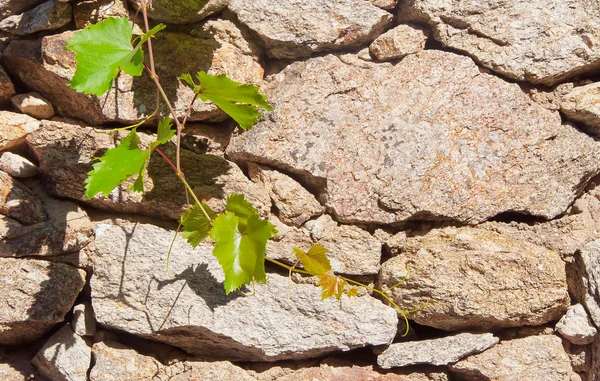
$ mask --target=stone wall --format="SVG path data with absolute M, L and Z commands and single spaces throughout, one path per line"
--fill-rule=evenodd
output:
M 268 257 L 293 264 L 293 247 L 308 249 L 314 242 L 329 248 L 334 271 L 388 292 L 394 302 L 409 313 L 409 333 L 402 315 L 365 289 L 355 298 L 323 301 L 312 279 L 268 268 L 268 285 L 258 285 L 253 296 L 224 293 L 223 275 L 208 240 L 192 250 L 181 237 L 174 238 L 168 271 L 165 266 L 180 212 L 187 206 L 183 186 L 158 156 L 149 162 L 145 196 L 131 191 L 127 182 L 108 195 L 84 199 L 84 180 L 94 158 L 116 145 L 125 134 L 108 130 L 145 119 L 154 110 L 155 90 L 149 78 L 120 75 L 110 92 L 99 98 L 75 92 L 66 85 L 75 72 L 74 54 L 64 48 L 73 31 L 111 16 L 129 16 L 139 30 L 141 21 L 133 0 L 0 0 L 0 361 L 0 380 L 288 380 L 485 380 L 600 381 L 600 140 L 600 3 L 590 0 L 503 0 L 485 2 L 417 0 L 153 0 L 152 22 L 165 22 L 168 28 L 153 40 L 158 72 L 178 116 L 183 114 L 194 93 L 175 79 L 180 73 L 202 70 L 260 86 L 273 107 L 250 132 L 241 132 L 213 103 L 196 101 L 183 137 L 182 168 L 190 185 L 214 210 L 223 210 L 224 200 L 232 192 L 243 193 L 280 232 L 267 246 Z M 150 120 L 140 133 L 142 145 L 151 141 L 156 120 Z M 175 149 L 170 142 L 162 150 L 171 155 Z

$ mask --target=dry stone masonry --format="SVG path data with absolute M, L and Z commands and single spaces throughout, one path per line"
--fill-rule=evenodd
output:
M 195 94 L 175 77 L 202 70 L 261 87 L 274 110 L 263 113 L 254 129 L 244 132 L 211 102 L 195 102 L 182 137 L 181 167 L 193 191 L 214 210 L 221 212 L 230 193 L 243 193 L 279 233 L 267 243 L 266 257 L 290 265 L 296 264 L 293 248 L 308 250 L 315 242 L 327 248 L 334 272 L 369 285 L 352 298 L 322 300 L 315 279 L 267 264 L 268 283 L 225 294 L 223 274 L 208 239 L 192 249 L 179 234 L 177 219 L 188 203 L 183 186 L 157 153 L 153 153 L 144 178 L 145 194 L 131 192 L 132 179 L 105 196 L 84 199 L 84 181 L 95 159 L 127 136 L 121 127 L 144 121 L 138 132 L 142 148 L 152 142 L 159 117 L 169 110 L 161 103 L 154 116 L 156 90 L 150 78 L 120 74 L 110 91 L 101 97 L 79 94 L 66 85 L 76 71 L 74 52 L 63 49 L 76 30 L 112 17 L 131 17 L 136 35 L 144 29 L 135 0 L 0 0 L 0 381 L 240 380 L 245 381 L 420 381 L 481 380 L 600 381 L 600 19 L 600 3 L 592 0 L 472 1 L 446 0 L 152 0 L 150 24 L 166 23 L 168 28 L 152 39 L 158 74 L 180 117 Z M 159 148 L 168 156 L 175 157 L 175 139 Z M 385 290 L 388 300 L 372 290 Z

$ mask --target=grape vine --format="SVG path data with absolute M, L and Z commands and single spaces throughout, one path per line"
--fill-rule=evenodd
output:
M 189 73 L 180 74 L 179 79 L 193 89 L 194 97 L 182 118 L 177 117 L 156 73 L 152 47 L 152 37 L 166 26 L 161 24 L 149 29 L 147 10 L 151 5 L 151 0 L 138 0 L 138 5 L 143 17 L 145 33 L 134 37 L 133 25 L 126 17 L 116 18 L 112 17 L 77 31 L 69 41 L 66 48 L 75 52 L 76 72 L 69 84 L 74 89 L 83 93 L 101 96 L 110 90 L 114 81 L 121 71 L 132 76 L 141 76 L 145 71 L 155 83 L 157 91 L 157 102 L 155 111 L 142 122 L 121 129 L 128 129 L 129 133 L 117 146 L 109 150 L 95 162 L 85 181 L 85 197 L 89 199 L 99 194 L 106 196 L 115 188 L 128 179 L 137 176 L 130 190 L 144 193 L 144 176 L 151 154 L 157 152 L 173 170 L 194 202 L 182 213 L 179 222 L 183 237 L 193 248 L 209 237 L 215 244 L 213 252 L 223 270 L 225 277 L 224 286 L 227 294 L 257 282 L 266 283 L 265 261 L 269 261 L 293 272 L 308 274 L 318 278 L 318 284 L 322 289 L 322 299 L 334 297 L 341 301 L 341 295 L 357 296 L 359 285 L 379 294 L 400 312 L 406 320 L 406 312 L 401 310 L 385 292 L 367 286 L 334 273 L 326 254 L 327 249 L 315 244 L 306 252 L 299 249 L 293 249 L 299 261 L 290 266 L 265 256 L 267 241 L 278 234 L 275 227 L 268 221 L 261 218 L 257 210 L 240 194 L 232 194 L 227 198 L 225 212 L 217 213 L 199 199 L 185 179 L 180 167 L 181 133 L 196 101 L 212 102 L 239 124 L 243 130 L 251 129 L 260 116 L 259 109 L 268 110 L 272 109 L 256 86 L 238 83 L 223 75 L 211 75 L 202 71 L 195 74 L 196 82 Z M 142 149 L 136 130 L 143 123 L 156 115 L 161 97 L 171 114 L 161 119 L 158 125 L 156 139 L 147 149 Z M 176 151 L 175 164 L 160 150 L 160 146 L 172 140 L 175 137 Z M 144 44 L 149 55 L 146 61 L 144 52 Z M 296 268 L 300 263 L 304 270 Z

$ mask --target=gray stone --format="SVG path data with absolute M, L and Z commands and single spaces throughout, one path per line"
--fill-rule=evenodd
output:
M 14 219 L 23 224 L 29 225 L 47 220 L 42 203 L 37 196 L 34 195 L 29 188 L 19 182 L 3 171 L 0 171 L 0 214 Z
M 283 173 L 270 169 L 266 167 L 250 163 L 248 167 L 249 176 L 253 181 L 262 185 L 268 192 L 274 205 L 277 209 L 278 213 L 278 218 L 283 222 L 289 225 L 300 226 L 305 222 L 311 218 L 325 213 L 325 208 L 318 202 L 314 196 L 293 179 Z
M 377 229 L 374 233 L 374 237 L 384 244 L 384 249 L 389 256 L 395 256 L 402 252 L 406 244 L 407 240 L 407 235 L 405 231 L 401 231 L 393 235 L 381 229 Z
M 42 201 L 43 210 L 48 217 L 46 221 L 32 225 L 24 225 L 11 218 L 0 216 L 0 257 L 26 257 L 41 256 L 50 259 L 61 256 L 63 259 L 66 253 L 75 253 L 88 245 L 93 240 L 93 231 L 91 222 L 86 212 L 76 204 L 68 201 L 55 199 L 48 196 L 42 185 L 37 182 L 29 181 L 27 185 L 34 195 Z
M 409 316 L 417 323 L 449 331 L 464 330 L 486 331 L 506 327 L 515 327 L 527 325 L 540 325 L 553 320 L 557 320 L 568 310 L 569 302 L 564 264 L 557 253 L 524 241 L 513 240 L 500 234 L 476 228 L 464 227 L 431 230 L 427 235 L 409 238 L 402 254 L 385 262 L 380 273 L 380 283 L 384 289 L 396 284 L 409 274 L 408 278 L 389 292 L 394 301 L 405 310 L 423 307 Z
M 581 304 L 577 304 L 570 307 L 566 314 L 561 319 L 557 324 L 556 328 L 560 334 L 572 343 L 578 345 L 584 345 L 592 343 L 597 336 L 597 331 L 584 308 Z
M 421 364 L 438 365 L 447 365 L 458 361 L 470 355 L 482 352 L 498 343 L 499 339 L 490 333 L 478 334 L 462 333 L 456 335 L 435 339 L 395 343 L 391 345 L 381 354 L 377 358 L 377 364 L 381 367 L 385 369 Z
M 11 152 L 2 152 L 0 155 L 0 170 L 1 170 L 13 177 L 20 178 L 26 178 L 35 176 L 39 173 L 39 168 L 29 160 L 19 155 L 15 154 Z
M 575 254 L 575 260 L 570 277 L 570 287 L 569 291 L 575 295 L 576 300 L 580 301 L 585 307 L 596 327 L 600 327 L 600 301 L 597 296 L 600 295 L 600 238 L 587 245 Z
M 378 60 L 386 61 L 398 59 L 402 58 L 407 55 L 417 53 L 425 48 L 425 44 L 429 36 L 429 31 L 422 27 L 410 25 L 400 25 L 383 34 L 375 39 L 369 48 L 372 54 L 376 56 Z
M 465 52 L 471 56 L 483 66 L 512 79 L 550 85 L 563 81 L 568 78 L 600 67 L 600 50 L 596 49 L 600 42 L 600 4 L 592 0 L 570 0 L 557 3 L 553 0 L 525 1 L 516 0 L 477 2 L 425 0 L 410 0 L 401 2 L 398 11 L 398 21 L 403 22 L 417 22 L 428 23 L 433 29 L 435 38 L 445 46 Z
M 541 335 L 507 341 L 503 342 L 480 354 L 474 355 L 450 366 L 451 372 L 469 380 L 496 380 L 500 381 L 523 380 L 567 381 L 573 373 L 568 357 L 563 348 L 560 338 L 550 335 Z
M 89 381 L 116 381 L 129 380 L 133 381 L 138 380 L 158 380 L 154 378 L 158 373 L 162 365 L 152 357 L 139 354 L 134 350 L 118 342 L 106 341 L 95 343 L 92 348 L 93 364 L 89 377 Z
M 38 129 L 40 125 L 39 121 L 29 116 L 7 111 L 0 111 L 0 151 L 10 149 L 18 146 L 24 143 L 26 135 Z
M 203 243 L 194 250 L 180 238 L 175 239 L 170 261 L 171 276 L 165 270 L 164 264 L 174 232 L 143 223 L 128 223 L 112 219 L 97 222 L 95 244 L 98 251 L 94 258 L 94 273 L 91 280 L 92 302 L 98 323 L 106 327 L 125 331 L 182 348 L 192 354 L 237 360 L 267 361 L 310 358 L 337 351 L 344 351 L 369 345 L 389 344 L 395 335 L 398 323 L 396 312 L 370 296 L 344 298 L 342 309 L 337 301 L 330 299 L 321 302 L 321 291 L 312 285 L 290 283 L 286 277 L 269 273 L 267 285 L 257 284 L 255 295 L 245 298 L 239 291 L 226 296 L 223 285 L 224 277 L 210 245 Z M 122 263 L 119 271 L 115 271 L 115 263 Z
M 31 9 L 45 2 L 47 0 L 0 0 L 0 19 L 3 19 L 7 17 L 15 14 L 19 14 Z
M 73 311 L 73 318 L 71 323 L 74 332 L 78 335 L 83 337 L 86 336 L 93 336 L 96 332 L 96 323 L 92 307 L 88 302 L 74 306 Z
M 12 103 L 15 108 L 21 112 L 38 119 L 49 119 L 56 114 L 55 113 L 53 108 L 49 101 L 44 98 L 38 93 L 33 92 L 26 94 L 19 94 L 11 98 Z
M 560 98 L 560 109 L 568 119 L 582 124 L 582 126 L 592 134 L 596 136 L 600 136 L 600 83 L 594 83 L 583 86 L 576 87 L 568 93 Z
M 269 56 L 275 58 L 291 58 L 308 57 L 314 52 L 352 48 L 371 41 L 377 37 L 392 20 L 392 15 L 378 8 L 366 1 L 346 0 L 309 0 L 305 1 L 285 0 L 280 0 L 276 3 L 265 0 L 246 1 L 242 0 L 232 0 L 229 9 L 237 16 L 239 20 L 254 32 L 263 43 Z
M 279 238 L 268 242 L 266 255 L 270 258 L 278 260 L 288 264 L 293 264 L 297 262 L 293 249 L 298 248 L 307 252 L 313 244 L 319 244 L 328 250 L 327 254 L 334 272 L 349 275 L 360 275 L 371 276 L 377 274 L 380 268 L 381 252 L 381 243 L 367 232 L 355 226 L 345 225 L 338 225 L 329 215 L 323 215 L 316 220 L 310 221 L 303 228 L 292 228 L 284 226 L 274 218 L 270 218 L 278 230 Z
M 155 20 L 167 23 L 178 24 L 187 24 L 199 21 L 207 17 L 224 9 L 228 4 L 230 0 L 190 0 L 186 1 L 176 0 L 152 0 L 152 8 L 148 11 L 149 17 Z M 135 0 L 130 0 L 131 5 L 135 8 Z
M 72 18 L 72 7 L 67 3 L 53 0 L 49 0 L 30 10 L 18 15 L 12 15 L 0 21 L 0 30 L 19 36 L 25 36 L 42 31 L 55 30 L 64 26 L 70 22 Z
M 126 0 L 86 0 L 76 3 L 73 7 L 73 11 L 75 23 L 77 29 L 82 29 L 91 24 L 94 24 L 104 20 L 110 17 L 120 17 L 129 15 Z
M 569 125 L 561 125 L 559 116 L 534 103 L 518 86 L 481 72 L 471 59 L 442 51 L 428 50 L 406 57 L 396 65 L 367 63 L 353 56 L 325 56 L 291 64 L 266 82 L 263 89 L 274 108 L 256 127 L 231 141 L 226 153 L 235 161 L 254 162 L 286 170 L 320 191 L 320 199 L 339 222 L 354 223 L 391 223 L 418 219 L 453 220 L 474 225 L 503 212 L 516 212 L 550 219 L 564 213 L 588 180 L 600 171 L 600 144 Z
M 0 345 L 20 345 L 39 339 L 57 324 L 63 321 L 85 283 L 86 272 L 66 264 L 29 259 L 0 258 L 0 304 L 7 307 L 0 309 Z
M 60 196 L 82 201 L 95 207 L 123 212 L 138 213 L 174 219 L 178 219 L 187 204 L 185 189 L 172 170 L 156 152 L 151 157 L 144 181 L 146 195 L 129 190 L 135 179 L 126 181 L 108 196 L 98 195 L 89 200 L 84 198 L 84 180 L 91 169 L 91 163 L 99 153 L 114 147 L 116 139 L 125 137 L 127 133 L 123 132 L 118 134 L 97 132 L 91 127 L 56 121 L 43 121 L 43 128 L 28 137 L 28 142 L 37 156 L 40 166 L 40 170 L 53 194 Z M 237 165 L 220 157 L 211 155 L 202 155 L 183 149 L 181 153 L 181 166 L 187 181 L 198 196 L 217 211 L 223 211 L 225 199 L 232 193 L 242 193 L 263 215 L 267 215 L 271 207 L 271 202 L 267 192 L 247 178 Z M 175 157 L 175 146 L 171 143 L 161 146 L 161 150 L 169 157 Z M 149 135 L 138 131 L 143 148 L 154 139 Z
M 65 325 L 56 333 L 50 338 L 34 358 L 31 362 L 43 376 L 53 381 L 87 381 L 87 373 L 91 363 L 91 349 L 84 339 L 75 334 L 69 325 Z
M 182 135 L 182 147 L 197 153 L 223 156 L 226 148 L 230 142 L 231 136 L 235 129 L 235 123 L 229 123 L 216 125 L 212 125 L 197 123 L 187 123 Z
M 10 103 L 11 97 L 15 95 L 15 90 L 14 85 L 11 79 L 5 71 L 4 67 L 0 66 L 0 106 L 5 106 Z
M 101 97 L 89 96 L 69 88 L 66 84 L 74 75 L 76 66 L 73 52 L 63 49 L 74 32 L 68 31 L 60 34 L 47 36 L 40 40 L 12 41 L 2 55 L 2 61 L 9 73 L 46 98 L 53 104 L 58 114 L 82 120 L 91 125 L 97 125 L 108 122 L 135 123 L 148 117 L 155 108 L 156 90 L 154 83 L 147 75 L 135 78 L 121 73 L 110 91 Z M 193 76 L 199 71 L 205 71 L 211 74 L 225 74 L 235 81 L 257 85 L 261 84 L 264 71 L 259 61 L 260 49 L 254 44 L 248 41 L 243 34 L 232 22 L 224 20 L 210 20 L 193 27 L 189 34 L 174 32 L 162 32 L 153 39 L 153 47 L 158 75 L 165 91 L 170 97 L 177 116 L 183 116 L 194 96 L 191 88 L 176 79 L 183 73 L 189 73 Z M 212 119 L 223 119 L 225 114 L 212 103 L 196 100 L 188 121 Z M 162 101 L 159 110 L 163 115 L 168 115 L 168 109 Z

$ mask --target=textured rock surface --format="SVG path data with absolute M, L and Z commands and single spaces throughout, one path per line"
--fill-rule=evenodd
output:
M 536 104 L 517 86 L 480 72 L 471 59 L 450 53 L 430 50 L 407 56 L 398 65 L 362 63 L 360 67 L 352 65 L 345 57 L 325 56 L 291 64 L 264 84 L 264 90 L 275 111 L 264 118 L 254 129 L 232 140 L 226 151 L 232 159 L 262 163 L 294 173 L 321 188 L 326 207 L 342 222 L 390 223 L 412 219 L 450 219 L 475 224 L 503 212 L 516 212 L 551 218 L 564 212 L 589 178 L 600 170 L 598 143 L 568 125 L 561 126 L 558 116 Z
M 0 0 L 0 19 L 3 19 L 9 16 L 22 13 L 37 6 L 48 0 Z
M 574 345 L 567 341 L 563 341 L 563 345 L 568 356 L 571 362 L 572 367 L 573 371 L 578 372 L 587 372 L 591 369 L 592 357 L 592 345 L 582 346 L 578 345 Z
M 49 101 L 42 97 L 40 94 L 33 92 L 34 93 L 23 94 L 19 94 L 11 98 L 12 103 L 15 108 L 21 112 L 38 119 L 50 119 L 55 113 L 53 108 Z
M 581 304 L 577 304 L 570 307 L 566 314 L 561 319 L 557 324 L 556 328 L 560 334 L 572 343 L 578 345 L 584 345 L 592 343 L 597 336 L 597 331 L 584 308 Z
M 564 351 L 560 338 L 550 335 L 540 335 L 525 338 L 512 340 L 503 342 L 484 352 L 470 357 L 450 366 L 451 371 L 469 379 L 496 380 L 501 381 L 520 380 L 566 381 L 573 374 L 568 357 Z
M 377 37 L 392 20 L 392 15 L 364 1 L 348 0 L 309 0 L 305 1 L 289 0 L 280 0 L 276 3 L 265 0 L 248 1 L 240 0 L 232 0 L 229 9 L 233 11 L 241 22 L 251 29 L 262 41 L 265 46 L 268 55 L 275 58 L 294 58 L 310 56 L 314 52 L 356 47 L 361 44 L 371 41 Z
M 30 189 L 4 172 L 0 170 L 0 214 L 14 219 L 23 224 L 29 225 L 47 220 L 42 203 L 39 198 L 32 193 Z
M 37 156 L 42 174 L 56 195 L 84 201 L 92 206 L 126 212 L 156 215 L 166 218 L 178 219 L 186 202 L 184 188 L 170 167 L 155 153 L 151 158 L 145 178 L 145 195 L 129 191 L 133 181 L 127 181 L 106 197 L 99 195 L 90 200 L 84 200 L 84 180 L 91 169 L 91 161 L 101 152 L 114 146 L 114 134 L 94 132 L 93 128 L 62 122 L 43 121 L 43 128 L 28 137 L 28 142 Z M 265 215 L 270 210 L 271 202 L 266 191 L 250 181 L 235 164 L 217 156 L 197 154 L 187 150 L 182 150 L 182 170 L 186 175 L 186 179 L 197 195 L 217 211 L 224 210 L 224 201 L 230 193 L 242 193 L 260 211 Z M 174 145 L 169 143 L 160 148 L 170 157 L 174 157 L 175 150 Z M 138 133 L 143 144 L 149 144 L 151 137 L 143 133 Z M 120 137 L 127 136 L 121 132 Z
M 369 0 L 372 4 L 383 9 L 393 9 L 398 1 L 399 0 Z
M 87 381 L 87 374 L 91 361 L 91 349 L 84 339 L 75 334 L 69 325 L 64 325 L 58 332 L 53 335 L 33 359 L 32 363 L 42 375 L 50 380 L 57 381 Z
M 111 17 L 117 17 L 128 16 L 128 13 L 126 0 L 84 0 L 74 5 L 73 12 L 75 23 L 77 29 L 84 29 L 87 25 L 96 23 Z
M 248 169 L 250 178 L 255 182 L 260 184 L 268 191 L 272 201 L 278 212 L 278 218 L 283 222 L 289 225 L 299 226 L 311 218 L 324 213 L 325 209 L 315 198 L 314 196 L 293 179 L 283 173 L 258 165 L 250 163 Z
M 161 366 L 159 362 L 151 357 L 142 355 L 120 343 L 107 341 L 95 343 L 92 348 L 93 366 L 90 372 L 89 381 L 110 381 L 133 380 L 154 380 L 153 378 L 158 372 Z M 204 378 L 198 378 L 199 381 Z
M 74 53 L 63 49 L 73 32 L 69 31 L 59 34 L 45 37 L 40 40 L 12 41 L 3 54 L 2 61 L 9 73 L 23 81 L 26 85 L 51 101 L 60 115 L 76 118 L 92 125 L 113 121 L 129 123 L 141 120 L 148 116 L 155 107 L 156 91 L 153 83 L 147 76 L 135 77 L 120 75 L 113 88 L 100 99 L 76 92 L 65 85 L 75 72 Z M 211 20 L 194 27 L 190 34 L 163 32 L 153 40 L 157 71 L 165 91 L 172 101 L 177 115 L 182 116 L 193 98 L 193 90 L 176 79 L 181 73 L 194 73 L 203 70 L 211 74 L 226 74 L 235 81 L 260 85 L 264 72 L 259 62 L 260 51 L 255 44 L 248 42 L 237 27 L 232 22 L 224 20 Z M 189 121 L 213 118 L 223 118 L 224 114 L 211 103 L 197 101 L 190 116 Z M 161 105 L 161 112 L 167 112 L 166 105 Z
M 395 302 L 405 310 L 426 306 L 421 310 L 410 316 L 417 323 L 446 330 L 489 330 L 527 325 L 539 325 L 559 318 L 568 310 L 569 302 L 564 264 L 557 253 L 535 245 L 510 239 L 499 234 L 474 228 L 447 228 L 432 231 L 421 237 L 409 238 L 403 254 L 389 260 L 382 265 L 380 280 L 383 286 L 388 287 L 397 283 L 411 270 L 408 279 L 390 292 Z
M 577 300 L 581 302 L 586 308 L 596 327 L 600 327 L 600 301 L 597 296 L 600 295 L 600 239 L 588 244 L 575 255 L 575 262 L 572 268 L 573 271 L 570 275 L 569 291 L 575 295 Z
M 228 361 L 202 362 L 196 361 L 185 361 L 161 368 L 153 380 L 154 381 L 192 381 L 196 380 L 209 381 L 233 380 L 246 381 L 260 381 L 250 375 L 243 369 L 235 365 Z
M 21 178 L 25 178 L 32 177 L 38 174 L 39 168 L 34 164 L 32 162 L 21 156 L 10 152 L 2 152 L 0 155 L 0 170 L 4 172 L 13 177 Z
M 328 215 L 324 215 L 315 220 L 307 222 L 301 229 L 284 226 L 274 218 L 270 219 L 278 229 L 279 239 L 269 241 L 267 245 L 267 256 L 274 259 L 293 264 L 298 262 L 293 250 L 296 247 L 305 251 L 309 250 L 312 244 L 316 243 L 328 249 L 327 255 L 330 260 L 332 268 L 335 272 L 350 275 L 374 275 L 378 273 L 380 267 L 381 251 L 381 243 L 367 232 L 355 226 L 339 225 Z
M 369 47 L 370 51 L 380 60 L 385 61 L 399 59 L 409 54 L 416 53 L 424 49 L 429 33 L 425 28 L 417 26 L 405 25 L 400 25 L 377 37 Z
M 573 121 L 581 123 L 586 130 L 596 136 L 600 136 L 600 83 L 594 83 L 583 86 L 576 87 L 568 93 L 560 98 L 560 109 L 566 117 Z
M 0 30 L 19 36 L 24 36 L 42 31 L 55 30 L 61 28 L 71 21 L 72 15 L 72 7 L 67 3 L 54 0 L 49 0 L 32 9 L 20 14 L 10 16 L 0 21 Z
M 174 0 L 152 0 L 152 8 L 149 12 L 149 17 L 161 22 L 177 24 L 187 24 L 199 21 L 225 8 L 228 4 L 230 0 L 190 0 L 186 1 Z M 130 0 L 130 2 L 135 10 L 135 0 Z
M 391 344 L 377 359 L 377 364 L 384 369 L 414 365 L 419 364 L 442 365 L 446 365 L 457 362 L 463 358 L 473 354 L 480 353 L 498 343 L 499 339 L 490 333 L 479 334 L 463 333 L 436 339 L 404 342 Z
M 0 256 L 4 257 L 47 256 L 59 256 L 69 253 L 74 253 L 88 245 L 91 241 L 93 236 L 92 224 L 86 212 L 74 203 L 49 197 L 41 185 L 36 182 L 30 181 L 26 183 L 35 196 L 42 200 L 44 212 L 49 218 L 44 222 L 26 226 L 11 218 L 0 216 Z
M 73 311 L 73 318 L 71 323 L 73 330 L 77 335 L 82 336 L 93 336 L 96 332 L 96 323 L 92 307 L 88 302 L 74 306 Z
M 269 273 L 267 286 L 257 285 L 255 296 L 245 297 L 239 292 L 225 296 L 222 271 L 212 253 L 212 247 L 201 245 L 193 251 L 182 239 L 176 239 L 170 261 L 173 278 L 163 269 L 173 232 L 150 225 L 104 221 L 98 223 L 96 230 L 97 255 L 94 259 L 95 270 L 91 282 L 93 306 L 98 322 L 104 326 L 123 330 L 180 347 L 191 353 L 238 360 L 265 360 L 310 358 L 339 350 L 343 351 L 368 345 L 378 345 L 390 343 L 397 330 L 397 312 L 369 296 L 345 299 L 341 310 L 335 300 L 321 301 L 320 290 L 312 285 L 302 284 L 288 284 L 286 277 Z M 121 263 L 121 271 L 115 271 L 114 263 Z M 288 304 L 288 289 L 292 300 Z
M 12 148 L 24 142 L 26 135 L 38 129 L 40 125 L 39 121 L 26 115 L 5 111 L 0 111 L 0 151 Z
M 11 79 L 5 71 L 4 67 L 0 66 L 0 105 L 3 106 L 7 105 L 10 101 L 11 97 L 15 95 L 15 90 L 14 85 Z
M 401 3 L 398 12 L 398 21 L 414 21 L 427 23 L 434 29 L 434 37 L 444 45 L 467 53 L 484 66 L 512 79 L 522 80 L 549 85 L 559 82 L 568 77 L 600 67 L 600 50 L 596 49 L 600 42 L 600 3 L 590 0 L 570 0 L 558 2 L 551 0 L 544 0 L 528 2 L 517 0 L 478 2 L 423 0 L 409 0 Z
M 83 287 L 86 277 L 84 271 L 65 264 L 29 259 L 20 259 L 0 258 L 0 304 L 7 307 L 0 309 L 0 345 L 13 345 L 26 343 L 40 338 L 48 331 L 63 319 L 72 306 L 75 299 Z

